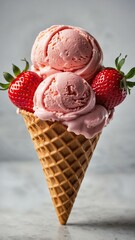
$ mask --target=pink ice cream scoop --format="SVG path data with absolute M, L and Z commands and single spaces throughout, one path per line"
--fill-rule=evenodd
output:
M 101 105 L 96 105 L 96 100 L 94 92 L 86 80 L 76 74 L 69 72 L 57 73 L 51 75 L 41 82 L 37 89 L 35 93 L 34 100 L 34 115 L 40 118 L 41 120 L 58 121 L 62 122 L 63 124 L 67 126 L 67 130 L 73 132 L 78 135 L 78 134 L 82 134 L 87 138 L 91 138 L 97 133 L 102 131 L 102 129 L 108 122 L 109 115 L 107 110 Z
M 101 67 L 102 63 L 102 51 L 96 39 L 84 30 L 80 28 L 76 27 L 60 25 L 56 25 L 49 28 L 39 33 L 37 37 L 33 46 L 31 56 L 32 64 L 32 70 L 37 72 L 37 73 L 45 78 L 53 73 L 64 71 L 73 72 L 82 77 L 86 80 L 90 81 Z

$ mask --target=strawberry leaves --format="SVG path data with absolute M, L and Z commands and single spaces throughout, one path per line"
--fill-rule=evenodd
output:
M 8 84 L 0 83 L 0 88 L 1 86 L 0 90 L 7 90 L 9 88 L 10 84 Z
M 0 90 L 7 90 L 9 88 L 10 84 L 10 83 L 14 78 L 12 75 L 6 72 L 4 72 L 3 75 L 5 79 L 8 83 L 4 84 L 6 83 L 0 83 L 0 88 L 1 86 Z
M 6 72 L 3 72 L 3 76 L 7 83 L 0 83 L 0 88 L 1 86 L 0 90 L 7 90 L 9 87 L 11 83 L 15 78 L 16 77 L 17 77 L 23 72 L 27 72 L 29 68 L 29 64 L 27 60 L 25 58 L 21 60 L 25 62 L 25 67 L 21 73 L 21 71 L 16 65 L 12 64 L 12 70 L 14 74 L 14 75 L 13 77 L 10 73 Z
M 12 64 L 12 69 L 15 76 L 17 77 L 21 72 L 20 70 L 16 65 Z
M 126 79 L 130 79 L 134 77 L 135 75 L 135 67 L 131 69 L 125 76 Z M 128 93 L 130 94 L 131 90 L 131 87 L 132 89 L 135 85 L 135 82 L 127 81 L 126 81 Z
M 1 86 L 0 90 L 7 90 L 9 88 L 10 84 L 10 83 L 14 78 L 12 75 L 6 72 L 4 72 L 3 75 L 5 79 L 8 83 L 7 84 L 1 83 L 0 84 L 0 88 Z
M 6 72 L 4 72 L 3 75 L 6 81 L 10 83 L 14 78 L 12 75 Z
M 124 58 L 120 59 L 121 55 L 121 53 L 115 60 L 115 65 L 118 71 L 120 71 L 125 62 L 127 56 L 127 54 Z
M 29 63 L 25 58 L 21 60 L 26 62 L 24 63 L 26 64 L 25 67 L 22 72 L 27 72 L 29 68 Z
M 126 79 L 129 79 L 135 76 L 135 67 L 134 67 L 125 75 Z
M 120 72 L 120 73 L 123 77 L 120 82 L 120 88 L 126 90 L 126 93 L 127 91 L 130 95 L 131 89 L 132 88 L 135 86 L 135 82 L 127 81 L 127 79 L 130 79 L 134 77 L 135 75 L 135 67 L 134 67 L 131 69 L 130 70 L 127 74 L 123 74 L 125 73 L 121 71 L 121 69 L 123 66 L 127 57 L 127 55 L 125 55 L 125 57 L 120 59 L 121 55 L 121 53 L 115 60 L 115 65 L 118 72 Z

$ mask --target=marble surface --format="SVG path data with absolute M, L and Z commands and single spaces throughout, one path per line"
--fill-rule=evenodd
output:
M 90 164 L 79 193 L 66 226 L 60 226 L 53 208 L 52 204 L 46 184 L 39 162 L 36 160 L 30 161 L 26 163 L 18 162 L 0 163 L 0 215 L 0 240 L 15 239 L 21 239 L 64 240 L 79 239 L 77 240 L 87 239 L 85 240 L 96 239 L 102 240 L 106 239 L 113 240 L 135 240 L 135 203 L 134 187 L 135 177 L 134 170 L 130 169 L 126 169 L 125 171 L 115 170 L 106 171 L 103 169 L 96 167 L 96 154 L 95 154 L 91 163 Z
M 4 240 L 11 239 L 16 240 L 24 239 L 33 240 L 37 239 L 54 240 L 72 240 L 92 239 L 101 240 L 130 240 L 135 239 L 135 172 L 135 109 L 134 105 L 135 99 L 135 88 L 131 96 L 127 98 L 125 102 L 117 107 L 113 120 L 108 127 L 104 129 L 102 136 L 96 149 L 91 163 L 84 180 L 68 222 L 67 226 L 60 226 L 57 220 L 51 201 L 41 168 L 29 136 L 27 132 L 22 118 L 16 114 L 16 109 L 9 101 L 6 92 L 0 92 L 0 240 Z M 1 56 L 0 65 L 0 71 L 1 81 L 3 81 L 2 76 L 3 71 L 7 71 L 11 72 L 11 64 L 13 63 L 23 68 L 23 63 L 19 60 L 25 57 L 30 61 L 30 56 L 31 48 L 35 38 L 39 32 L 53 24 L 68 24 L 84 28 L 98 39 L 104 53 L 104 65 L 113 66 L 115 57 L 121 53 L 128 56 L 124 69 L 126 72 L 135 65 L 135 29 L 134 25 L 135 19 L 134 15 L 135 5 L 135 0 L 83 0 L 67 1 L 59 0 L 55 1 L 51 0 L 25 0 L 21 1 L 15 0 L 0 0 L 0 52 Z

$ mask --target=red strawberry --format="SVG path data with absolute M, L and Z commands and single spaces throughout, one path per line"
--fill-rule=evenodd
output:
M 24 70 L 21 72 L 19 68 L 17 66 L 13 65 L 13 70 L 15 77 L 15 78 L 11 75 L 8 73 L 4 72 L 3 75 L 5 79 L 8 83 L 6 84 L 0 83 L 0 85 L 2 88 L 1 90 L 7 90 L 8 88 L 8 95 L 13 104 L 19 108 L 25 110 L 29 112 L 33 112 L 33 99 L 35 91 L 42 80 L 42 78 L 40 77 L 35 73 L 31 71 L 28 71 L 29 65 L 29 63 L 24 59 L 25 63 L 26 61 L 26 66 Z
M 102 70 L 97 74 L 92 83 L 91 86 L 96 94 L 96 99 L 98 104 L 100 104 L 106 107 L 107 109 L 111 109 L 115 107 L 121 103 L 126 97 L 127 95 L 127 91 L 130 95 L 130 92 L 131 88 L 135 86 L 135 82 L 126 81 L 128 80 L 126 79 L 132 78 L 135 74 L 135 67 L 133 68 L 125 75 L 121 70 L 122 67 L 125 62 L 125 60 L 127 56 L 125 56 L 125 58 L 120 59 L 121 54 L 117 57 L 115 61 L 116 69 L 114 68 L 107 67 Z

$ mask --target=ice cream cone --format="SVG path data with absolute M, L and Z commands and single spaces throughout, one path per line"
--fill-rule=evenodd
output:
M 60 224 L 66 224 L 82 181 L 99 138 L 100 134 L 98 134 L 90 140 L 81 135 L 75 135 L 74 133 L 68 132 L 65 126 L 58 122 L 43 121 L 36 117 L 31 113 L 21 110 L 21 113 L 24 119 L 25 123 L 33 141 L 36 150 L 42 166 L 50 193 L 57 214 Z

